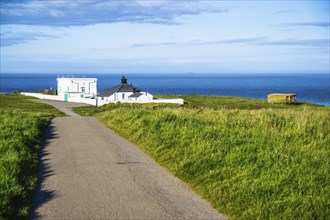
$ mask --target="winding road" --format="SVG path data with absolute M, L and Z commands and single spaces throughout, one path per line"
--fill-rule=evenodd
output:
M 66 113 L 69 117 L 61 117 L 53 119 L 47 129 L 45 142 L 40 152 L 40 169 L 38 175 L 38 185 L 35 196 L 33 209 L 29 219 L 227 219 L 224 215 L 218 214 L 214 208 L 197 194 L 144 153 L 136 146 L 116 134 L 93 117 L 82 117 L 72 112 L 71 107 L 83 104 L 78 104 L 46 100 L 38 100 L 40 102 L 49 104 Z

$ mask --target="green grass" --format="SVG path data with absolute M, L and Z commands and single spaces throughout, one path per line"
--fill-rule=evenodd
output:
M 156 95 L 156 97 L 161 98 L 183 98 L 187 104 L 186 107 L 195 108 L 206 107 L 216 109 L 255 109 L 270 108 L 283 109 L 294 108 L 292 109 L 308 108 L 323 107 L 320 105 L 300 102 L 288 105 L 289 104 L 271 104 L 266 101 L 268 100 L 263 100 L 250 98 L 246 98 L 226 96 L 216 96 L 194 95 L 185 95 L 181 96 L 173 95 Z
M 186 96 L 188 104 L 182 107 L 171 105 L 159 105 L 151 104 L 147 105 L 111 104 L 100 108 L 90 107 L 81 107 L 75 108 L 76 112 L 86 115 L 93 115 L 116 132 L 136 144 L 174 174 L 184 181 L 211 203 L 217 210 L 233 219 L 327 219 L 330 215 L 329 207 L 330 197 L 329 159 L 330 133 L 330 108 L 307 104 L 295 105 L 269 105 L 263 101 L 229 97 Z M 259 101 L 267 108 L 257 108 Z M 221 106 L 221 103 L 227 103 L 226 107 Z M 255 105 L 252 109 L 248 104 Z M 233 101 L 232 106 L 229 100 Z
M 48 105 L 33 102 L 31 97 L 27 97 L 18 95 L 0 95 L 0 199 L 0 219 L 12 219 L 27 218 L 32 203 L 32 199 L 37 180 L 38 158 L 37 154 L 42 137 L 42 128 L 47 125 L 52 118 L 58 116 L 64 116 L 59 111 Z

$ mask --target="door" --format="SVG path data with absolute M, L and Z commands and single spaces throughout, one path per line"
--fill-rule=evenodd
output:
M 67 102 L 68 102 L 68 94 L 64 94 L 64 101 Z

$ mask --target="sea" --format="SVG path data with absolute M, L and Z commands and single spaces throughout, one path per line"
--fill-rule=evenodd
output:
M 152 94 L 174 94 L 178 95 L 195 94 L 218 96 L 233 96 L 262 99 L 267 99 L 267 95 L 271 93 L 296 93 L 298 102 L 309 102 L 323 105 L 330 106 L 330 74 L 205 74 L 186 73 L 182 74 L 124 74 L 129 83 Z M 0 93 L 11 93 L 19 91 L 30 92 L 35 92 L 51 88 L 56 90 L 57 86 L 57 77 L 80 77 L 97 78 L 98 88 L 98 93 L 104 90 L 120 83 L 121 74 L 79 74 L 75 75 L 41 74 L 11 74 L 1 73 L 0 84 Z

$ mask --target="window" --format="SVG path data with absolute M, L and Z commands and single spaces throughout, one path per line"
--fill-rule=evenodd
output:
M 84 94 L 85 90 L 85 87 L 81 87 L 81 90 Z
M 122 99 L 125 99 L 125 94 L 123 93 L 122 95 Z

